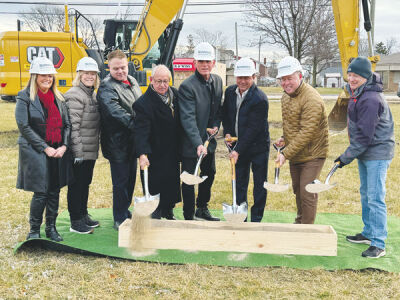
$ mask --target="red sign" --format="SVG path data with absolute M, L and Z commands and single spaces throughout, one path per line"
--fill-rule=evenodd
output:
M 194 59 L 192 58 L 178 58 L 173 61 L 173 70 L 176 71 L 195 71 Z

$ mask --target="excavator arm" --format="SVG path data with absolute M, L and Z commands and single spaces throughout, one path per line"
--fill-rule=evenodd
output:
M 335 20 L 335 24 L 340 55 L 341 60 L 343 77 L 346 82 L 347 80 L 347 72 L 348 66 L 352 59 L 358 56 L 360 24 L 360 0 L 332 0 L 332 7 Z M 339 97 L 328 118 L 330 130 L 340 131 L 346 128 L 347 124 L 347 108 L 349 96 L 346 90 L 343 90 Z M 368 4 L 368 0 L 362 0 L 362 3 L 364 15 L 364 27 L 368 34 L 369 44 L 369 57 L 368 57 L 372 64 L 372 69 L 375 70 L 375 67 L 380 58 L 373 55 L 373 49 L 370 32 L 371 30 L 371 24 L 369 16 Z

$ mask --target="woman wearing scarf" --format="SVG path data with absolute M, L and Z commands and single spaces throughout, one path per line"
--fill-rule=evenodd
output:
M 71 136 L 71 148 L 74 159 L 73 169 L 74 175 L 74 179 L 68 186 L 67 200 L 71 223 L 70 231 L 81 234 L 85 234 L 92 233 L 94 228 L 99 226 L 99 222 L 91 219 L 88 213 L 87 207 L 89 192 L 89 187 L 91 183 L 93 175 L 93 171 L 98 154 L 99 148 L 100 116 L 95 90 L 98 88 L 100 81 L 98 74 L 99 70 L 95 60 L 88 57 L 84 57 L 77 63 L 77 75 L 73 83 L 73 87 L 64 95 L 69 110 L 69 114 L 72 127 Z
M 17 188 L 34 192 L 31 202 L 29 222 L 31 229 L 26 239 L 40 238 L 40 228 L 45 208 L 46 210 L 46 237 L 58 242 L 63 240 L 56 229 L 56 219 L 58 212 L 60 188 L 68 184 L 71 172 L 69 168 L 70 164 L 68 157 L 68 146 L 70 134 L 70 123 L 67 110 L 61 94 L 56 87 L 55 69 L 52 62 L 44 57 L 38 57 L 31 62 L 30 73 L 31 77 L 26 88 L 18 93 L 15 114 L 16 120 L 20 133 L 18 140 L 19 148 L 19 155 Z

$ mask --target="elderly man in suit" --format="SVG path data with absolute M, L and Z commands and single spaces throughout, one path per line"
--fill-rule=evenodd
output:
M 182 184 L 183 210 L 185 220 L 201 219 L 199 220 L 219 221 L 219 219 L 211 215 L 208 209 L 208 205 L 211 195 L 211 189 L 216 171 L 215 166 L 215 157 L 216 141 L 212 140 L 207 149 L 203 144 L 207 138 L 207 133 L 212 134 L 216 132 L 220 125 L 220 121 L 219 117 L 222 94 L 222 80 L 217 74 L 211 74 L 211 71 L 215 65 L 215 52 L 213 47 L 208 43 L 200 43 L 195 48 L 194 55 L 196 70 L 194 74 L 188 78 L 180 85 L 179 92 L 179 104 L 181 121 L 184 131 L 182 143 L 182 170 L 190 173 L 194 173 L 197 158 L 202 153 L 207 154 L 200 165 L 201 175 L 209 177 L 198 186 L 197 208 L 195 212 L 195 201 L 194 186 Z

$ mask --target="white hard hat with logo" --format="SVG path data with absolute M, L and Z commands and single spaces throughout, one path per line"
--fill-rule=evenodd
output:
M 88 71 L 99 72 L 98 64 L 97 63 L 93 58 L 87 57 L 82 57 L 84 58 L 80 59 L 77 65 L 76 72 L 81 71 Z
M 202 42 L 197 45 L 194 50 L 194 59 L 197 60 L 204 60 L 208 61 L 215 60 L 215 52 L 213 46 L 206 42 Z
M 253 61 L 250 58 L 246 57 L 245 58 L 241 58 L 236 64 L 234 70 L 234 76 L 238 77 L 241 76 L 251 76 L 255 74 L 256 72 L 255 65 Z
M 277 77 L 278 79 L 284 76 L 287 76 L 292 74 L 296 72 L 297 71 L 303 72 L 303 70 L 301 65 L 299 61 L 295 58 L 291 56 L 285 56 L 279 63 L 277 67 L 278 71 Z
M 32 74 L 38 74 L 42 75 L 49 74 L 57 74 L 57 72 L 55 69 L 53 64 L 48 58 L 44 57 L 36 57 L 32 62 L 30 66 L 30 70 L 29 73 Z

